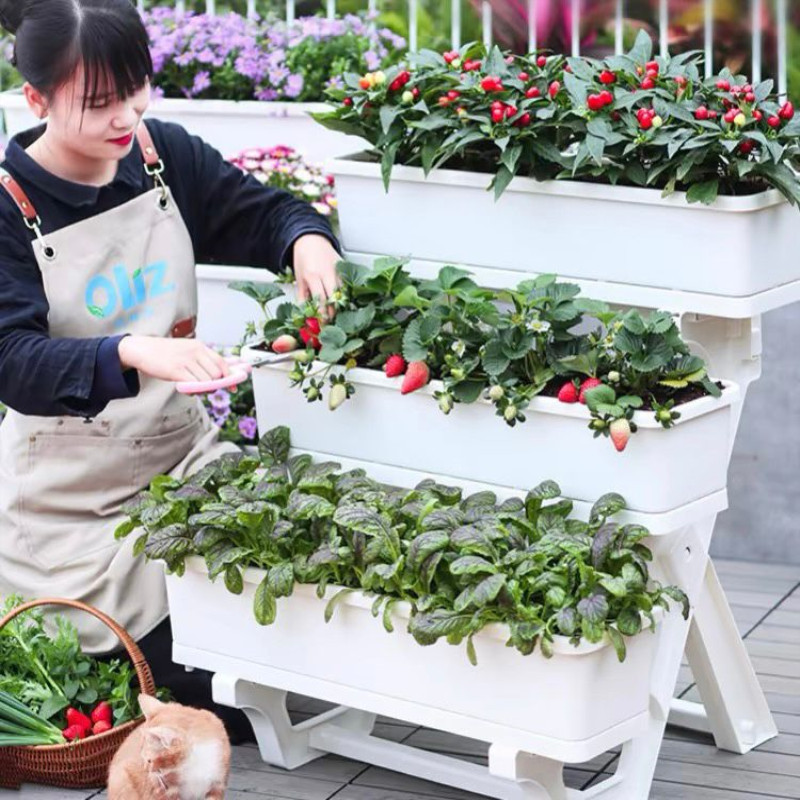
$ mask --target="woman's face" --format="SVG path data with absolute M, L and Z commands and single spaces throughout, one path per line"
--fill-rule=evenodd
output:
M 72 78 L 46 99 L 32 87 L 26 84 L 26 95 L 33 110 L 41 118 L 47 120 L 48 138 L 61 144 L 64 150 L 95 160 L 119 160 L 130 152 L 137 127 L 148 106 L 150 98 L 150 85 L 148 81 L 132 95 L 120 101 L 111 84 L 100 79 L 97 94 L 84 102 L 84 70 L 80 65 Z

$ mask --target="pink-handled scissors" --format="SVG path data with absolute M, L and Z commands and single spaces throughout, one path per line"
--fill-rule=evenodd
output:
M 220 389 L 228 389 L 241 383 L 247 379 L 253 368 L 266 363 L 275 364 L 293 359 L 291 355 L 276 356 L 274 353 L 253 361 L 249 361 L 237 356 L 232 356 L 225 358 L 231 368 L 230 374 L 218 379 L 203 381 L 182 381 L 176 382 L 176 389 L 179 393 L 188 394 L 199 394 L 212 393 Z

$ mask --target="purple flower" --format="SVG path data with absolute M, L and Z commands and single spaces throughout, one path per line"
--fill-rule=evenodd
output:
M 229 392 L 224 389 L 219 389 L 208 395 L 208 400 L 212 410 L 220 412 L 228 412 L 231 404 L 231 397 Z
M 242 436 L 247 440 L 255 440 L 258 431 L 257 426 L 257 420 L 253 417 L 247 416 L 242 418 L 239 420 L 238 429 Z
M 211 86 L 210 76 L 208 71 L 201 71 L 196 74 L 193 82 L 192 93 L 196 95 L 200 94 Z

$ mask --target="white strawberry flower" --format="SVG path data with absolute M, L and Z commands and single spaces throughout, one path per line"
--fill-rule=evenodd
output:
M 549 331 L 551 327 L 550 323 L 540 320 L 533 320 L 528 325 L 529 330 L 535 333 L 545 333 Z
M 451 349 L 456 355 L 459 358 L 463 357 L 466 350 L 466 346 L 464 342 L 460 340 L 454 341 L 451 346 Z

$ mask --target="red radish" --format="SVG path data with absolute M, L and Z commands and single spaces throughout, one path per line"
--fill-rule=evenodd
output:
M 92 732 L 94 735 L 98 735 L 107 731 L 111 730 L 113 726 L 110 721 L 100 720 L 94 724 L 92 728 Z
M 79 725 L 70 725 L 62 731 L 62 734 L 67 741 L 73 741 L 77 739 L 83 739 L 86 737 L 88 728 L 84 728 Z
M 392 354 L 387 360 L 384 366 L 384 371 L 387 377 L 396 377 L 405 373 L 406 369 L 406 363 L 401 354 Z
M 92 728 L 92 723 L 88 716 L 87 716 L 71 706 L 66 712 L 67 726 L 79 726 L 85 730 Z
M 429 368 L 425 362 L 421 361 L 410 362 L 401 386 L 401 394 L 408 394 L 421 388 L 428 383 L 430 376 Z
M 585 393 L 589 390 L 598 386 L 602 383 L 600 380 L 594 377 L 590 377 L 583 381 L 580 387 L 579 402 L 586 405 L 586 400 Z
M 566 403 L 576 403 L 579 398 L 578 390 L 573 382 L 566 382 L 560 389 L 557 396 L 559 401 Z
M 91 714 L 91 720 L 93 723 L 104 722 L 112 723 L 113 719 L 113 714 L 111 706 L 105 701 L 101 701 L 96 705 Z
M 622 452 L 625 448 L 631 435 L 631 429 L 628 420 L 623 418 L 615 420 L 610 424 L 609 429 L 610 436 L 615 448 L 618 452 Z

